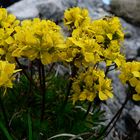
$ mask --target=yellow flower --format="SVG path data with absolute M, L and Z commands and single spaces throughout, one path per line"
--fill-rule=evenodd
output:
M 140 100 L 140 62 L 132 61 L 134 62 L 128 62 L 124 64 L 121 68 L 121 72 L 120 76 L 119 76 L 122 82 L 122 83 L 126 84 L 124 83 L 128 83 L 133 87 L 134 87 L 136 92 L 138 93 L 133 95 L 133 99 L 137 101 Z
M 14 35 L 15 41 L 16 42 L 15 45 L 16 46 L 15 50 L 13 50 L 12 56 L 17 57 L 26 57 L 30 59 L 32 61 L 35 59 L 40 59 L 43 65 L 62 60 L 65 55 L 63 50 L 65 49 L 66 45 L 65 45 L 63 36 L 62 36 L 60 31 L 60 27 L 55 24 L 54 22 L 47 20 L 40 20 L 36 18 L 37 19 L 31 20 L 26 20 L 21 23 L 21 26 L 17 27 L 16 30 L 16 34 Z
M 75 65 L 78 67 L 82 66 L 87 67 L 89 65 L 94 65 L 99 62 L 102 61 L 101 57 L 99 56 L 102 56 L 102 50 L 100 46 L 96 41 L 95 39 L 87 35 L 86 32 L 84 34 L 84 29 L 79 28 L 75 30 L 74 30 L 72 34 L 72 37 L 69 37 L 66 42 L 67 44 L 67 57 L 68 55 L 67 61 L 73 61 L 73 60 L 75 61 Z
M 82 101 L 87 100 L 91 102 L 95 99 L 96 96 L 100 96 L 98 97 L 102 100 L 106 100 L 113 97 L 111 84 L 111 80 L 105 77 L 104 71 L 102 71 L 98 69 L 93 69 L 91 66 L 88 70 L 82 73 L 81 71 L 78 76 L 78 77 L 74 79 L 72 86 L 72 90 L 73 94 L 72 97 L 73 103 L 74 103 L 79 100 Z
M 104 58 L 105 56 L 104 61 L 105 61 L 107 66 L 109 66 L 113 63 L 114 63 L 118 66 L 117 67 L 121 68 L 119 67 L 122 66 L 125 62 L 125 57 L 121 54 L 119 52 L 115 53 L 111 52 L 113 51 L 109 49 L 107 49 L 103 51 L 104 53 Z
M 112 98 L 113 97 L 111 84 L 111 80 L 109 79 L 104 79 L 103 77 L 99 77 L 99 85 L 97 85 L 99 93 L 99 98 L 102 100 L 107 100 L 108 98 Z
M 9 49 L 14 42 L 13 35 L 15 31 L 15 27 L 18 26 L 19 22 L 14 15 L 7 13 L 7 10 L 3 8 L 0 8 L 0 59 L 11 61 L 12 61 L 11 52 L 10 53 Z
M 85 88 L 83 92 L 81 92 L 81 94 L 79 96 L 79 100 L 82 101 L 86 100 L 86 99 L 91 102 L 95 99 L 96 95 L 97 94 L 93 94 L 95 93 L 89 91 L 86 89 Z
M 140 101 L 140 92 L 139 94 L 135 94 L 133 95 L 133 99 L 136 101 Z
M 90 21 L 90 19 L 88 15 L 88 10 L 79 8 L 80 7 L 73 7 L 75 8 L 71 8 L 65 11 L 64 16 L 64 21 L 65 25 L 69 27 L 70 29 L 70 27 L 72 28 L 76 27 L 76 28 L 87 25 Z
M 12 88 L 13 87 L 13 83 L 11 82 L 15 79 L 14 78 L 13 74 L 21 70 L 15 70 L 15 64 L 11 64 L 6 61 L 0 61 L 0 87 L 8 88 Z
M 94 20 L 91 25 L 92 25 L 92 28 L 91 28 L 95 33 L 96 34 L 100 35 L 105 36 L 110 40 L 114 40 L 116 39 L 123 40 L 124 36 L 124 33 L 122 31 L 122 27 L 120 21 L 118 17 L 105 17 L 105 18 L 97 20 Z
M 105 18 L 91 21 L 85 26 L 81 25 L 77 26 L 75 24 L 76 20 L 78 20 L 78 11 L 83 10 L 79 8 L 74 8 L 67 11 L 66 12 L 66 17 L 72 22 L 66 22 L 70 27 L 75 25 L 75 27 L 72 31 L 72 36 L 67 39 L 67 57 L 66 61 L 75 61 L 74 63 L 77 67 L 81 67 L 82 66 L 87 67 L 92 65 L 94 66 L 100 62 L 105 61 L 107 66 L 112 65 L 110 64 L 115 63 L 118 67 L 118 68 L 125 62 L 125 58 L 120 52 L 121 42 L 123 39 L 123 33 L 121 25 L 119 19 L 116 17 L 105 17 Z
M 119 77 L 120 77 L 121 81 L 124 83 L 129 82 L 127 81 L 132 82 L 129 84 L 133 83 L 132 84 L 133 87 L 134 79 L 133 80 L 134 76 L 136 79 L 136 76 L 138 80 L 139 79 L 140 73 L 140 62 L 136 62 L 135 61 L 131 62 L 127 62 L 123 64 L 125 65 L 122 65 L 121 69 L 121 73 Z

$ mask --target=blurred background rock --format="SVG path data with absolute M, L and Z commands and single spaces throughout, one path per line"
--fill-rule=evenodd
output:
M 140 0 L 111 0 L 110 4 L 111 10 L 112 12 L 119 16 L 123 17 L 128 21 L 138 25 L 140 25 Z

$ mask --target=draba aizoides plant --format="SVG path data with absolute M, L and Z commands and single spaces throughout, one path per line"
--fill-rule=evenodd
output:
M 60 26 L 55 24 L 53 21 L 37 18 L 20 21 L 13 15 L 8 13 L 5 8 L 0 8 L 0 89 L 1 87 L 0 99 L 1 105 L 0 112 L 0 130 L 1 128 L 0 137 L 4 139 L 12 140 L 21 139 L 37 140 L 46 139 L 50 140 L 53 139 L 62 140 L 71 137 L 69 140 L 80 139 L 89 139 L 96 140 L 102 139 L 107 136 L 118 119 L 130 96 L 136 101 L 140 101 L 140 62 L 133 61 L 129 62 L 126 60 L 125 55 L 121 52 L 121 48 L 124 37 L 123 29 L 118 17 L 103 17 L 102 19 L 92 20 L 89 15 L 87 9 L 76 7 L 65 10 L 64 17 L 64 25 L 66 26 L 68 36 L 63 36 L 63 31 Z M 103 125 L 104 117 L 104 112 L 100 110 L 100 104 L 103 101 L 113 97 L 113 93 L 112 80 L 106 76 L 112 70 L 119 70 L 120 72 L 119 77 L 123 84 L 128 84 L 130 91 L 126 100 L 120 109 L 107 126 Z M 64 74 L 59 74 L 59 67 L 56 71 L 57 66 L 62 66 L 67 70 Z M 104 63 L 105 67 L 101 68 L 101 63 Z M 7 89 L 3 96 L 3 88 Z M 17 71 L 19 74 L 14 76 Z M 18 70 L 15 70 L 16 66 Z

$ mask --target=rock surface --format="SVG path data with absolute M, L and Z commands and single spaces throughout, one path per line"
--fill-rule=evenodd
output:
M 111 0 L 111 5 L 110 3 L 111 7 L 111 11 L 116 14 L 116 15 L 121 16 L 125 18 L 129 21 L 136 24 L 140 24 L 140 14 L 139 16 L 140 10 L 140 0 Z
M 70 7 L 76 6 L 76 1 L 60 0 L 59 1 L 53 0 L 22 0 L 7 8 L 8 11 L 14 14 L 17 18 L 21 20 L 26 19 L 37 17 L 45 18 L 50 19 L 56 21 L 62 19 L 65 8 L 66 9 Z

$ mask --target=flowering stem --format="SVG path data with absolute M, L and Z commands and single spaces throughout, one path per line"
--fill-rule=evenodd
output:
M 43 120 L 45 109 L 45 76 L 44 65 L 42 65 L 42 94 L 43 92 L 42 99 L 42 112 L 41 119 Z
M 32 83 L 32 86 L 33 84 L 35 88 L 38 89 L 35 83 L 34 82 L 27 73 L 24 68 L 20 63 L 18 59 L 18 58 L 15 57 L 15 61 L 16 61 L 20 69 L 22 69 L 23 74 L 25 75 L 28 80 Z
M 122 112 L 129 99 L 130 98 L 126 98 L 126 99 L 122 106 L 113 118 L 112 121 L 113 125 L 112 126 L 108 131 L 108 133 L 107 131 L 104 137 L 108 136 L 108 135 L 116 124 L 121 115 Z M 110 122 L 110 125 L 109 126 L 112 124 Z M 114 120 L 114 124 L 113 122 Z M 110 127 L 108 127 L 108 128 L 109 128 Z M 106 128 L 106 130 L 107 130 L 107 129 Z
M 71 63 L 71 67 L 72 71 L 70 80 L 68 86 L 67 90 L 68 88 L 65 100 L 63 106 L 62 105 L 63 109 L 64 109 L 68 101 L 69 95 L 70 95 L 70 91 L 72 86 L 73 79 L 76 75 L 77 73 L 77 69 L 74 64 L 74 59 Z
M 30 78 L 23 67 L 20 63 L 18 59 L 18 58 L 15 57 L 15 61 L 16 61 L 20 69 L 21 67 L 22 71 L 29 81 L 30 79 Z
M 106 77 L 108 73 L 109 72 L 116 69 L 117 67 L 118 66 L 114 64 L 114 65 L 107 66 L 105 72 Z M 115 66 L 112 68 L 110 67 Z
M 38 73 L 39 71 L 40 86 L 40 89 L 42 96 L 41 111 L 41 113 L 40 120 L 42 121 L 44 117 L 45 107 L 45 73 L 44 66 L 39 59 L 39 66 L 38 71 L 39 69 Z
M 30 76 L 31 74 L 30 79 L 30 83 L 29 94 L 32 95 L 32 87 L 33 75 L 33 69 L 32 62 L 30 62 L 29 66 L 30 72 Z
M 47 75 L 46 73 L 46 77 L 49 76 L 49 75 L 53 69 L 54 65 L 55 67 L 55 62 L 54 64 L 53 62 L 49 69 Z
M 115 116 L 113 117 L 112 120 L 108 123 L 108 125 L 104 128 L 104 130 L 101 132 L 101 134 L 97 137 L 97 140 L 100 139 L 104 135 L 105 138 L 110 132 L 115 125 L 118 120 L 120 118 L 120 116 L 124 108 L 127 103 L 130 97 L 130 95 L 127 96 L 122 106 L 121 106 L 121 108 L 118 110 L 118 112 L 115 114 Z M 112 127 L 109 129 L 110 126 L 113 123 Z M 109 131 L 107 132 L 107 130 Z M 109 129 L 109 130 L 108 130 Z
M 89 102 L 88 108 L 84 116 L 84 119 L 86 119 L 87 115 L 88 117 L 89 111 L 90 111 L 92 106 L 92 102 Z
M 70 92 L 72 85 L 72 81 L 71 78 L 69 83 L 67 92 L 65 100 L 63 105 L 63 109 L 66 105 L 70 94 Z
M 107 76 L 107 74 L 109 71 L 110 66 L 107 66 L 105 72 L 105 76 Z

